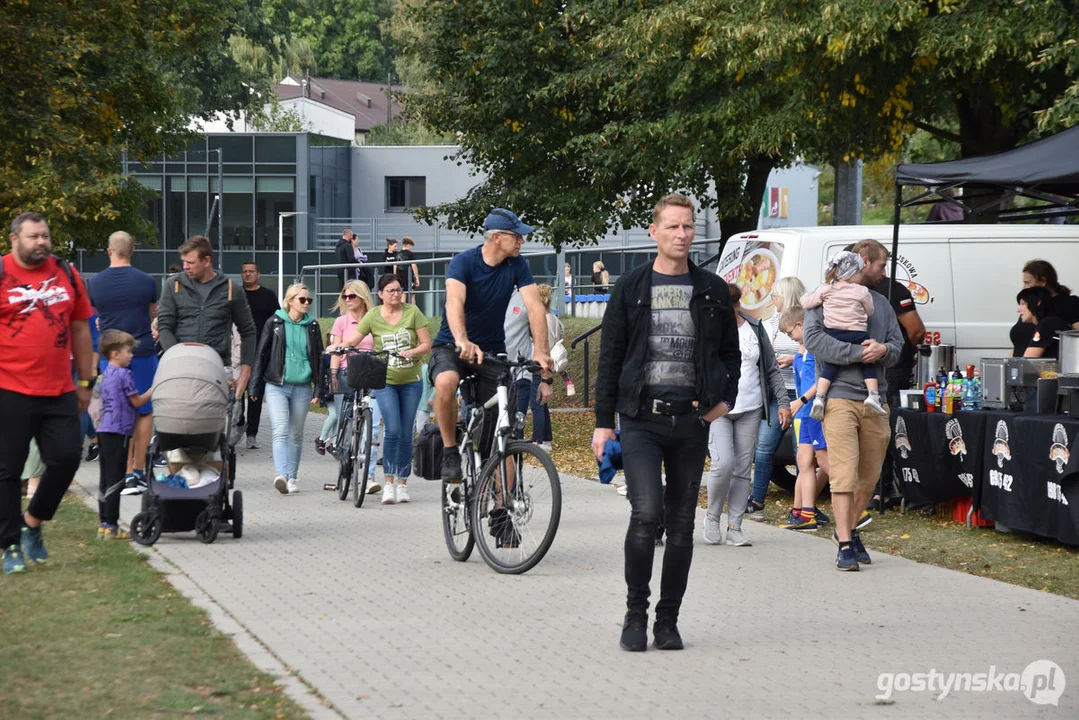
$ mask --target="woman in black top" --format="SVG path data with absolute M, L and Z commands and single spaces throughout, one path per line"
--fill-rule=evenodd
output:
M 1056 270 L 1051 263 L 1043 260 L 1031 260 L 1024 265 L 1022 273 L 1023 288 L 1041 287 L 1048 290 L 1052 301 L 1052 309 L 1047 312 L 1061 319 L 1072 328 L 1079 329 L 1079 297 L 1072 295 L 1069 288 L 1060 284 Z M 1012 357 L 1021 357 L 1031 342 L 1036 329 L 1035 325 L 1021 319 L 1010 329 L 1010 340 L 1013 346 Z
M 1070 330 L 1071 326 L 1062 319 L 1053 314 L 1054 298 L 1046 287 L 1028 287 L 1017 294 L 1018 312 L 1021 322 L 1029 324 L 1034 328 L 1031 340 L 1021 354 L 1022 357 L 1056 359 L 1058 355 L 1059 345 L 1057 334 L 1062 331 Z

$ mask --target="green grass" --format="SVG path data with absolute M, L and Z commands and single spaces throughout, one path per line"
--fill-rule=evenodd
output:
M 44 531 L 51 558 L 46 566 L 28 569 L 25 574 L 0 576 L 0 635 L 3 639 L 4 669 L 0 676 L 0 715 L 7 718 L 142 717 L 172 714 L 235 718 L 299 718 L 308 716 L 275 683 L 274 678 L 256 669 L 230 639 L 213 628 L 207 615 L 181 595 L 126 542 L 96 540 L 97 516 L 70 493 Z

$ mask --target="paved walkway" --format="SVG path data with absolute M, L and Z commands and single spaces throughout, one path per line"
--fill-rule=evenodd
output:
M 242 540 L 223 537 L 208 547 L 189 534 L 164 537 L 148 552 L 179 588 L 210 609 L 215 621 L 262 667 L 280 673 L 293 694 L 317 716 L 409 718 L 510 717 L 821 717 L 840 718 L 1079 717 L 1079 602 L 879 554 L 861 573 L 837 573 L 831 542 L 746 521 L 753 548 L 709 546 L 699 540 L 680 626 L 688 648 L 682 652 L 623 653 L 617 644 L 624 607 L 621 552 L 629 504 L 611 488 L 565 475 L 562 527 L 544 562 L 523 577 L 499 576 L 476 554 L 464 565 L 450 560 L 441 537 L 437 483 L 413 480 L 411 505 L 382 507 L 372 495 L 361 510 L 320 489 L 336 466 L 310 449 L 321 416 L 311 416 L 300 475 L 301 493 L 284 497 L 273 490 L 267 422 L 261 450 L 240 450 L 237 487 L 244 492 L 247 516 Z M 895 692 L 888 701 L 876 701 L 880 673 L 1019 673 L 1039 658 L 1056 662 L 1069 680 L 1058 707 L 1034 705 L 1018 691 L 970 692 Z M 92 492 L 97 487 L 97 464 L 83 466 L 76 481 Z M 138 498 L 123 499 L 124 522 L 138 510 Z

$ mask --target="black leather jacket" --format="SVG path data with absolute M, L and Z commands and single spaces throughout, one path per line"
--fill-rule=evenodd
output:
M 284 321 L 280 316 L 275 314 L 268 319 L 264 327 L 256 356 L 256 362 L 252 376 L 250 395 L 263 398 L 266 383 L 281 385 L 283 380 L 285 357 L 285 334 Z M 319 324 L 316 320 L 306 324 L 308 356 L 312 371 L 311 380 L 317 392 L 323 382 L 323 357 L 324 345 Z
M 613 429 L 615 412 L 632 417 L 636 416 L 640 408 L 651 323 L 651 293 L 652 263 L 646 263 L 623 275 L 615 285 L 603 319 L 601 350 L 596 387 L 596 427 Z M 689 268 L 693 286 L 690 308 L 697 334 L 695 349 L 696 395 L 702 415 L 723 400 L 735 406 L 741 361 L 737 326 L 727 284 L 715 274 L 700 269 L 691 262 Z

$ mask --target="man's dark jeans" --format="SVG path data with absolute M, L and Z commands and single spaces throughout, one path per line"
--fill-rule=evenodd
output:
M 31 396 L 0 389 L 0 416 L 6 419 L 6 428 L 0 435 L 0 547 L 4 548 L 19 542 L 22 524 L 20 475 L 28 453 L 30 438 L 37 440 L 45 470 L 37 490 L 28 507 L 28 512 L 37 519 L 45 521 L 52 519 L 81 462 L 81 431 L 77 397 L 73 391 L 56 397 Z
M 693 536 L 699 491 L 707 451 L 708 429 L 695 414 L 665 416 L 643 413 L 634 418 L 621 416 L 623 456 L 628 496 L 632 507 L 630 522 L 625 541 L 625 576 L 627 584 L 627 606 L 630 611 L 647 612 L 655 548 L 656 528 L 661 522 L 665 524 L 667 534 L 660 588 L 660 599 L 656 606 L 656 617 L 676 621 L 687 585 L 693 550 Z M 666 487 L 662 484 L 661 473 L 666 469 Z

